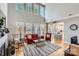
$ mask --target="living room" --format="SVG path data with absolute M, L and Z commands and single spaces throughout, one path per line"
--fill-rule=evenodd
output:
M 1 53 L 0 55 L 7 56 L 67 56 L 65 55 L 70 56 L 74 55 L 78 56 L 79 55 L 78 51 L 79 47 L 78 44 L 79 40 L 78 39 L 79 37 L 78 32 L 79 34 L 78 25 L 79 25 L 78 22 L 79 17 L 78 12 L 79 14 L 78 10 L 79 10 L 78 8 L 79 4 L 63 4 L 59 3 L 61 4 L 54 3 L 56 4 L 50 3 L 45 3 L 47 4 L 43 3 L 0 3 L 0 6 L 2 6 L 0 9 L 0 15 L 2 20 L 3 18 L 1 17 L 5 17 L 6 19 L 6 21 L 4 21 L 5 25 L 3 27 L 3 24 L 1 30 L 5 30 L 3 31 L 6 32 L 2 37 L 3 37 L 7 34 L 7 39 L 5 39 L 3 43 L 0 44 L 4 44 L 0 47 L 5 47 L 4 52 L 0 52 Z M 3 48 L 1 48 L 1 51 L 3 51 Z M 6 30 L 3 29 L 7 29 L 7 33 L 6 31 Z M 59 8 L 54 8 L 57 7 Z M 72 39 L 72 43 L 71 41 Z M 77 41 L 74 41 L 75 40 Z

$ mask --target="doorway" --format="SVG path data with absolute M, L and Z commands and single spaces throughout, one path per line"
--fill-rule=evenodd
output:
M 53 43 L 58 45 L 63 46 L 64 42 L 64 23 L 62 22 L 59 22 L 55 23 L 48 23 L 48 33 L 51 33 L 52 34 L 51 41 Z

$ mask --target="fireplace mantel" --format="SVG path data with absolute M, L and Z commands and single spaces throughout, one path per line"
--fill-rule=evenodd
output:
M 8 34 L 5 34 L 5 36 L 0 38 L 0 47 L 5 43 L 8 37 Z

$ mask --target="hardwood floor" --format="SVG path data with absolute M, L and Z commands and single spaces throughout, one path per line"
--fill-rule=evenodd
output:
M 50 42 L 52 43 L 63 47 L 64 45 L 64 40 L 63 39 L 59 39 L 59 40 L 54 39 Z
M 18 56 L 24 56 L 23 51 L 23 47 L 18 48 L 20 49 L 15 49 L 15 53 L 16 51 L 15 55 Z
M 55 44 L 60 46 L 63 47 L 54 52 L 48 55 L 51 56 L 64 56 L 64 40 L 58 39 L 60 40 L 52 39 L 51 42 L 53 44 Z M 14 50 L 16 51 L 16 56 L 23 56 L 23 51 L 22 47 L 19 49 Z
M 62 47 L 62 48 L 59 49 L 53 53 L 52 53 L 48 56 L 64 56 L 64 40 L 62 39 L 57 39 L 59 40 L 52 38 L 51 43 Z

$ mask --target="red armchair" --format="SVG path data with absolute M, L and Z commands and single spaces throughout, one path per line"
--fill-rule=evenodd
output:
M 51 33 L 46 33 L 45 40 L 51 40 Z

